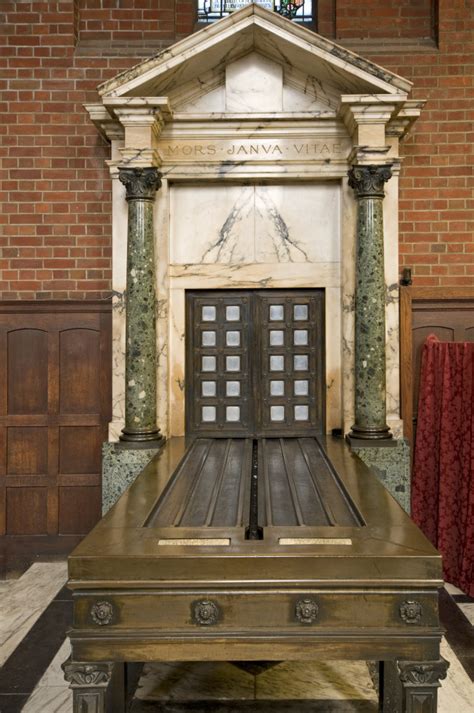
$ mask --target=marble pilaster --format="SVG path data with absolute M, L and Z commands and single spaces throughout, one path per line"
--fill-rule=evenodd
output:
M 383 214 L 384 183 L 391 178 L 391 165 L 361 165 L 352 167 L 349 173 L 349 185 L 354 189 L 357 201 L 355 315 L 355 422 L 350 433 L 350 439 L 376 443 L 392 437 L 386 422 L 386 367 L 385 344 L 385 292 Z
M 135 443 L 147 443 L 154 442 L 157 446 L 163 439 L 157 426 L 156 409 L 156 301 L 155 292 L 156 288 L 154 250 L 153 204 L 156 191 L 161 185 L 160 174 L 155 167 L 146 168 L 119 168 L 119 179 L 126 186 L 126 198 L 128 205 L 127 283 L 126 298 L 126 379 L 125 402 L 125 423 L 120 440 Z

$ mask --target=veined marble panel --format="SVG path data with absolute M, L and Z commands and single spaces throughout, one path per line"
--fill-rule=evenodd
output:
M 343 429 L 346 434 L 351 428 L 354 422 L 354 363 L 355 295 L 355 242 L 356 204 L 353 198 L 352 191 L 349 187 L 346 179 L 342 183 L 341 202 L 342 225 L 341 236 L 341 282 L 342 338 L 341 342 L 342 356 L 342 385 Z M 330 329 L 330 325 L 326 324 L 326 329 Z
M 167 427 L 168 423 L 168 410 L 169 404 L 167 399 L 169 371 L 169 331 L 168 327 L 169 309 L 169 288 L 168 277 L 170 256 L 169 233 L 170 209 L 169 182 L 163 177 L 161 189 L 156 193 L 154 214 L 156 277 L 157 281 L 156 290 L 157 371 L 157 422 L 164 436 L 168 435 Z
M 254 186 L 206 185 L 197 186 L 175 185 L 171 191 L 171 237 L 170 244 L 171 262 L 176 263 L 234 263 L 255 261 L 254 240 Z
M 223 263 L 340 262 L 340 227 L 339 184 L 335 182 L 321 182 L 310 184 L 239 186 L 228 185 L 174 186 L 171 191 L 171 261 L 176 264 Z
M 341 268 L 339 262 L 327 263 L 320 263 L 295 263 L 290 265 L 286 263 L 218 264 L 170 264 L 169 269 L 170 287 L 185 289 L 204 289 L 231 289 L 236 288 L 251 289 L 279 288 L 283 289 L 325 287 L 341 287 Z
M 224 87 L 223 85 L 210 90 L 207 94 L 196 97 L 177 107 L 178 111 L 186 113 L 193 113 L 224 112 L 226 96 Z
M 112 268 L 112 411 L 112 419 L 109 425 L 109 440 L 117 440 L 124 424 L 125 414 L 125 300 L 126 278 L 128 206 L 125 199 L 125 188 L 116 175 L 112 179 L 113 223 Z
M 281 65 L 256 53 L 252 52 L 241 59 L 227 65 L 225 77 L 226 99 L 226 110 L 230 112 L 277 112 L 283 110 L 283 70 Z
M 342 393 L 343 356 L 341 347 L 342 331 L 341 306 L 341 287 L 332 287 L 326 284 L 325 295 L 325 343 L 326 353 L 325 357 L 326 377 L 326 430 L 329 434 L 333 428 L 341 428 L 343 420 Z
M 336 183 L 322 183 L 257 186 L 254 193 L 255 207 L 255 257 L 257 262 L 308 262 L 327 263 L 340 262 L 340 208 L 339 204 L 340 184 Z
M 398 232 L 398 204 L 397 200 L 399 189 L 398 164 L 392 168 L 392 178 L 385 184 L 384 215 L 384 262 L 386 289 L 386 367 L 387 421 L 395 438 L 400 438 L 403 434 L 403 427 L 400 417 L 400 394 L 399 385 L 400 381 L 399 352 L 399 283 Z

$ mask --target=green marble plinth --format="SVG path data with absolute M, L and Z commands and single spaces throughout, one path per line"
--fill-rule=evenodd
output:
M 104 442 L 102 450 L 102 511 L 103 515 L 110 509 L 148 463 L 158 453 L 159 448 L 154 447 L 146 448 L 142 447 L 138 449 L 130 448 L 125 448 L 119 444 L 111 442 Z
M 371 446 L 360 448 L 352 445 L 352 451 L 368 466 L 372 469 L 382 483 L 409 515 L 410 513 L 410 499 L 411 495 L 410 488 L 411 483 L 410 468 L 410 449 L 408 443 L 405 439 L 399 439 L 393 448 Z

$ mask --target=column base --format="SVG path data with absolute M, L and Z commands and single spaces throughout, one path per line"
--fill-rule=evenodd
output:
M 346 442 L 353 448 L 370 448 L 397 447 L 397 440 L 393 438 L 392 434 L 390 434 L 385 438 L 375 439 L 371 439 L 358 436 L 353 436 L 352 431 L 345 436 Z
M 159 447 L 164 444 L 165 439 L 158 429 L 151 431 L 142 431 L 124 428 L 119 437 L 121 444 L 130 444 L 130 447 L 136 448 L 145 447 L 149 448 L 154 447 Z
M 366 428 L 360 427 L 354 424 L 346 438 L 350 444 L 358 445 L 364 447 L 372 445 L 376 446 L 391 445 L 396 445 L 388 424 L 378 428 Z

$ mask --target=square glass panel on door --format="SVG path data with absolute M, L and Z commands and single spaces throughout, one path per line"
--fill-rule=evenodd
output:
M 188 434 L 205 434 L 213 436 L 274 436 L 309 435 L 324 432 L 324 290 L 265 290 L 257 291 L 188 291 L 186 303 L 186 430 Z

